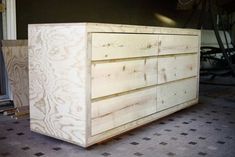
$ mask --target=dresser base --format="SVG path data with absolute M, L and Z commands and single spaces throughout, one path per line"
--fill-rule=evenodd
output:
M 94 136 L 88 137 L 87 142 L 87 144 L 77 143 L 76 141 L 72 141 L 58 137 L 47 134 L 44 133 L 37 130 L 35 130 L 31 128 L 31 131 L 38 133 L 55 138 L 61 140 L 77 145 L 84 147 L 86 147 L 85 148 L 100 142 L 110 139 L 119 135 L 123 133 L 134 129 L 142 126 L 151 122 L 169 115 L 173 113 L 181 110 L 196 104 L 198 103 L 198 98 L 192 100 L 172 107 L 153 114 L 140 119 L 134 121 L 115 128 L 102 133 L 98 134 Z

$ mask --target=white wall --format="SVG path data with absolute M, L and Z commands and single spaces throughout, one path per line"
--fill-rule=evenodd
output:
M 13 40 L 17 38 L 16 29 L 16 11 L 15 0 L 3 0 L 3 4 L 4 4 L 6 8 L 5 13 L 4 11 L 2 15 L 3 17 L 3 39 L 6 40 Z

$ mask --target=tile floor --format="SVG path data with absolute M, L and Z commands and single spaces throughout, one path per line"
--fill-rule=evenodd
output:
M 4 116 L 0 116 L 0 157 L 235 157 L 235 88 L 227 87 L 218 87 L 207 85 L 202 85 L 200 101 L 199 104 L 176 113 L 134 130 L 110 140 L 102 144 L 95 145 L 87 149 L 84 149 L 75 145 L 58 140 L 29 131 L 29 119 L 14 120 Z

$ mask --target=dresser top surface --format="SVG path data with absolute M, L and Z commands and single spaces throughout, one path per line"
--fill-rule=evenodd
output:
M 29 29 L 32 28 L 39 28 L 39 29 L 43 27 L 55 27 L 53 28 L 62 27 L 68 28 L 71 27 L 78 27 L 78 29 L 83 29 L 87 32 L 102 32 L 127 33 L 157 33 L 162 34 L 160 33 L 169 34 L 176 34 L 195 35 L 200 35 L 200 32 L 202 31 L 195 29 L 185 29 L 179 28 L 161 27 L 151 26 L 131 25 L 116 24 L 100 23 L 51 23 L 49 24 L 29 24 Z

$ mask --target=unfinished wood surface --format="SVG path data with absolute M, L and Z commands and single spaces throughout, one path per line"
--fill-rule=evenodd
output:
M 173 82 L 157 86 L 157 95 L 158 93 L 157 100 L 157 111 L 160 111 L 176 105 L 192 100 L 196 98 L 197 94 L 197 78 L 195 77 L 187 79 L 186 79 Z
M 87 28 L 87 32 L 104 32 L 111 33 L 109 32 L 122 33 L 142 33 L 161 34 L 172 34 L 179 35 L 177 34 L 190 35 L 199 35 L 200 33 L 200 31 L 199 30 L 191 29 L 173 28 L 149 26 L 133 25 L 114 24 L 110 24 L 94 23 L 79 23 L 81 24 L 76 23 L 79 25 L 85 25 Z M 74 23 L 70 23 L 72 24 L 65 24 L 68 25 L 74 25 Z
M 190 29 L 178 29 L 154 27 L 103 24 L 83 23 L 72 23 L 68 24 L 47 24 L 29 25 L 29 62 L 30 106 L 31 130 L 43 134 L 86 147 L 162 117 L 194 104 L 198 102 L 198 76 L 192 77 L 194 73 L 194 68 L 188 67 L 188 72 L 184 68 L 188 66 L 194 66 L 194 53 L 198 53 L 199 49 L 198 45 L 199 31 Z M 172 77 L 172 69 L 168 67 L 177 64 L 186 60 L 188 62 L 176 67 L 180 77 Z M 166 68 L 168 80 L 160 83 L 157 79 L 161 79 L 159 69 Z M 164 65 L 158 69 L 159 61 Z M 178 98 L 171 93 L 175 91 Z M 164 61 L 163 57 L 170 57 Z M 177 55 L 172 61 L 172 56 Z M 158 40 L 161 36 L 161 42 Z M 161 104 L 162 101 L 167 104 Z
M 156 112 L 157 91 L 156 87 L 153 87 L 137 91 L 122 95 L 111 98 L 106 99 L 92 103 L 92 110 L 91 114 L 92 118 L 92 135 L 98 134 L 105 131 L 119 126 L 124 124 L 149 115 Z
M 163 56 L 158 58 L 158 70 L 157 74 L 158 78 L 158 84 L 160 84 L 176 80 L 189 77 L 196 76 L 198 71 L 198 55 L 197 53 L 195 54 L 177 55 Z
M 126 124 L 124 124 L 116 128 L 111 129 L 96 135 L 88 138 L 88 143 L 87 145 L 89 146 L 99 142 L 113 137 L 128 131 L 130 130 L 146 124 L 161 118 L 168 115 L 185 108 L 196 104 L 198 103 L 198 98 L 192 100 L 172 107 L 166 110 L 162 110 L 161 112 L 158 112 L 149 116 L 143 117 L 132 122 L 130 122 Z
M 7 73 L 10 86 L 10 89 L 13 102 L 15 107 L 29 106 L 29 97 L 28 90 L 29 92 L 28 81 L 28 47 L 27 40 L 11 40 L 7 41 L 3 41 L 3 47 L 2 47 L 5 65 L 6 65 Z
M 198 36 L 186 35 L 159 35 L 159 47 L 158 54 L 161 55 L 174 54 L 189 53 L 198 52 L 198 40 L 199 42 Z
M 53 27 L 47 26 L 37 27 L 29 26 L 29 81 L 30 93 L 29 91 L 30 99 L 30 124 L 31 130 L 76 144 L 84 146 L 86 139 L 86 88 L 87 63 L 86 56 L 86 36 L 84 28 L 76 26 L 57 26 Z
M 30 26 L 35 27 L 45 27 L 43 26 L 51 27 L 55 27 L 60 26 L 67 27 L 74 26 L 86 28 L 87 33 L 88 32 L 95 33 L 108 33 L 112 32 L 119 33 L 137 33 L 144 34 L 142 33 L 158 34 L 166 34 L 185 35 L 194 35 L 198 36 L 200 34 L 200 30 L 192 29 L 173 28 L 161 27 L 150 26 L 132 25 L 117 24 L 99 23 L 51 23 L 49 24 L 30 24 Z
M 136 57 L 151 56 L 155 56 L 157 55 L 158 43 L 158 36 L 151 34 L 153 35 L 145 34 L 129 34 L 107 33 L 92 33 L 92 60 L 101 60 L 116 59 L 125 58 Z
M 93 63 L 92 66 L 92 98 L 96 98 L 110 95 L 123 92 L 140 88 L 157 84 L 157 59 L 155 58 L 149 58 L 149 59 L 128 60 L 128 61 L 124 60 L 124 61 L 113 62 L 101 63 Z

